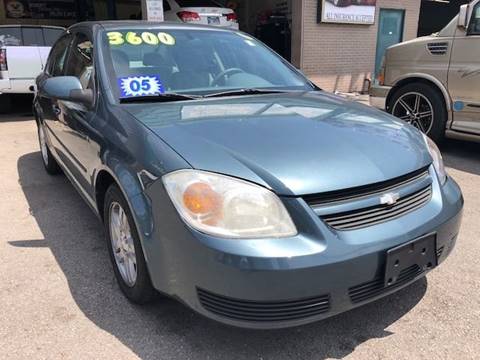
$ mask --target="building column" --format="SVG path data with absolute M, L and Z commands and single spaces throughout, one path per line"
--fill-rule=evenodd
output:
M 164 21 L 163 0 L 141 0 L 142 10 L 142 18 L 143 20 L 154 21 Z
M 299 69 L 303 69 L 303 31 L 304 33 L 303 25 L 305 13 L 304 10 L 304 6 L 305 0 L 292 0 L 291 4 L 292 8 L 292 12 L 291 47 L 291 63 Z
M 106 1 L 107 7 L 107 15 L 109 20 L 115 20 L 117 19 L 116 2 L 115 0 L 108 0 Z

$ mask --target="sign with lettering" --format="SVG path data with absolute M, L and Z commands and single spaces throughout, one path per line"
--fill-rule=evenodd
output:
M 375 23 L 376 0 L 318 0 L 318 10 L 317 23 L 333 23 L 356 24 L 361 24 L 370 25 Z
M 5 14 L 6 18 L 16 19 L 20 18 L 43 19 L 52 19 L 67 20 L 76 19 L 76 6 L 74 0 L 4 0 Z
M 164 21 L 164 17 L 163 0 L 142 0 L 142 10 L 144 13 L 143 18 L 149 21 Z

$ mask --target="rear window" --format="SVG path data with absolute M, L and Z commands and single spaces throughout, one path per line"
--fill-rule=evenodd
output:
M 60 37 L 63 33 L 64 31 L 65 30 L 61 29 L 43 28 L 43 33 L 45 41 L 45 46 L 49 46 L 51 47 Z
M 23 46 L 44 46 L 43 34 L 42 33 L 41 29 L 37 28 L 33 28 L 27 27 L 26 28 L 22 28 L 23 40 Z
M 20 46 L 22 45 L 22 41 L 21 28 L 19 27 L 0 27 L 0 46 Z
M 216 2 L 211 0 L 176 0 L 177 4 L 181 7 L 223 7 L 223 6 Z
M 60 37 L 64 31 L 63 29 L 35 27 L 0 27 L 0 46 L 46 46 L 51 47 Z

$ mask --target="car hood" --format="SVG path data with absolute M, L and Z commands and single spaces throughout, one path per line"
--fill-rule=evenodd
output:
M 431 158 L 420 133 L 412 127 L 378 110 L 322 92 L 296 93 L 234 97 L 164 103 L 132 104 L 125 105 L 127 110 L 165 141 L 194 168 L 230 175 L 260 184 L 273 190 L 279 195 L 294 196 L 322 193 L 372 184 L 399 177 L 429 165 Z

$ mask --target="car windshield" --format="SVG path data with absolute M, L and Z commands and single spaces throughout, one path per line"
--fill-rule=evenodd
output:
M 151 28 L 108 31 L 104 34 L 104 47 L 111 56 L 111 86 L 117 93 L 119 98 L 142 97 L 150 97 L 168 93 L 196 95 L 208 95 L 244 89 L 286 90 L 312 90 L 312 86 L 302 75 L 295 71 L 281 58 L 255 39 L 243 33 L 211 30 L 175 29 L 167 29 Z

